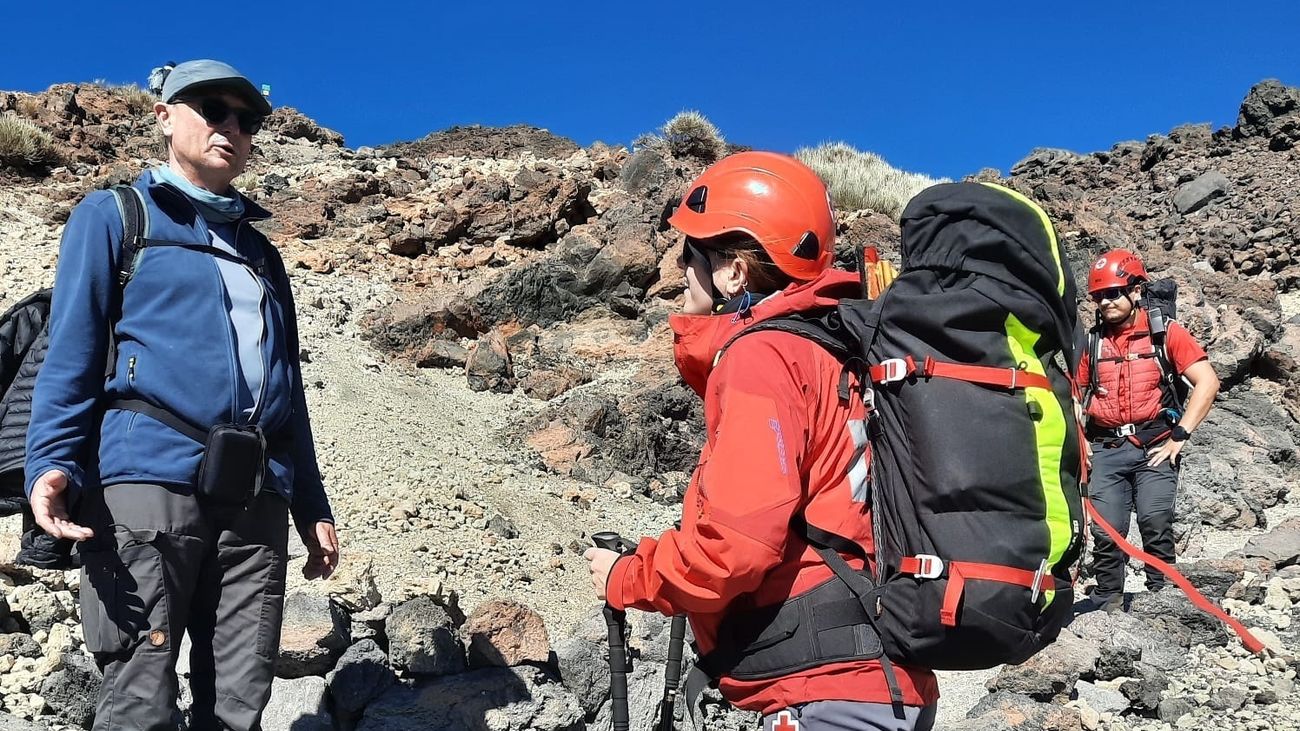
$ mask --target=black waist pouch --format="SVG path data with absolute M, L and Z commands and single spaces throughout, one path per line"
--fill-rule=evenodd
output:
M 266 465 L 266 440 L 261 428 L 255 425 L 218 424 L 212 427 L 207 437 L 195 484 L 196 495 L 205 501 L 223 505 L 242 505 L 261 493 Z

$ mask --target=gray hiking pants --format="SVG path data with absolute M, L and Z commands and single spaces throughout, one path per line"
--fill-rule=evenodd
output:
M 103 489 L 101 500 L 86 506 L 86 518 L 97 537 L 82 547 L 81 611 L 85 641 L 104 673 L 93 729 L 176 729 L 178 681 L 175 669 L 183 632 L 189 631 L 191 642 L 192 731 L 256 729 L 269 696 L 279 642 L 284 596 L 288 526 L 286 500 L 267 490 L 244 509 L 212 509 L 172 488 L 146 484 L 118 484 Z
M 904 708 L 906 719 L 897 719 L 890 704 L 846 701 L 818 701 L 794 706 L 777 713 L 762 717 L 763 731 L 795 731 L 790 722 L 797 722 L 797 731 L 930 731 L 934 724 L 937 707 L 933 705 L 922 707 L 908 706 Z
M 1098 513 L 1122 535 L 1127 535 L 1130 524 L 1130 514 L 1135 512 L 1144 551 L 1171 564 L 1175 561 L 1175 543 L 1173 533 L 1177 485 L 1177 471 L 1167 460 L 1156 467 L 1148 467 L 1146 451 L 1124 438 L 1115 447 L 1107 447 L 1101 442 L 1092 442 L 1091 474 L 1089 489 L 1090 498 Z M 1098 583 L 1093 596 L 1106 598 L 1123 592 L 1125 569 L 1128 558 L 1097 524 L 1093 524 L 1093 567 Z M 1165 585 L 1165 576 L 1149 565 L 1145 570 L 1147 589 L 1156 590 Z

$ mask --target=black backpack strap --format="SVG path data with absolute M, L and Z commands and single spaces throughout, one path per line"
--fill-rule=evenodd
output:
M 148 244 L 146 243 L 149 231 L 148 215 L 141 192 L 132 186 L 126 185 L 117 185 L 111 189 L 116 201 L 123 224 L 123 235 L 118 266 L 118 279 L 120 288 L 124 288 L 133 276 L 139 254 Z
M 119 185 L 112 188 L 123 223 L 123 236 L 118 269 L 119 288 L 124 289 L 134 275 L 141 254 L 145 248 L 168 246 L 188 249 L 237 263 L 250 265 L 259 275 L 264 275 L 267 269 L 265 251 L 257 259 L 248 260 L 207 244 L 159 239 L 152 238 L 149 215 L 141 192 L 133 186 Z
M 815 315 L 794 314 L 766 319 L 744 329 L 732 337 L 719 349 L 718 358 L 737 341 L 748 334 L 765 331 L 775 331 L 791 333 L 813 341 L 825 348 L 838 358 L 843 359 L 849 357 L 849 347 L 839 335 L 843 327 L 832 309 Z M 827 322 L 834 315 L 834 323 Z
M 117 358 L 116 322 L 121 319 L 123 296 L 126 285 L 134 275 L 139 255 L 148 232 L 148 215 L 141 192 L 129 185 L 116 185 L 109 189 L 115 200 L 123 226 L 123 232 L 117 266 L 117 287 L 115 307 L 110 307 L 110 320 L 108 326 L 108 346 L 105 367 L 105 378 L 111 378 L 115 370 Z
M 167 410 L 162 409 L 142 400 L 136 399 L 118 399 L 108 403 L 106 408 L 130 411 L 148 416 L 162 423 L 197 442 L 202 443 L 207 442 L 208 432 L 196 427 Z
M 873 306 L 864 318 L 857 318 L 846 321 L 846 315 L 852 316 L 852 312 L 844 312 L 844 304 L 836 307 L 805 313 L 798 313 L 767 319 L 746 328 L 729 339 L 719 350 L 715 358 L 715 364 L 736 341 L 745 336 L 756 332 L 769 331 L 785 332 L 805 338 L 821 346 L 844 364 L 838 380 L 838 396 L 846 402 L 850 397 L 850 373 L 864 371 L 862 357 L 874 336 L 879 318 L 878 313 Z M 870 380 L 860 378 L 861 383 Z
M 879 586 L 863 573 L 853 570 L 840 554 L 853 555 L 868 561 L 865 550 L 857 543 L 832 532 L 808 524 L 801 516 L 792 521 L 792 528 L 809 543 L 838 578 L 845 583 L 862 604 L 869 622 L 885 648 L 885 652 L 878 658 L 885 675 L 891 698 L 891 705 L 896 717 L 901 720 L 905 718 L 904 700 L 890 657 L 888 640 L 876 622 Z
M 1163 310 L 1158 307 L 1147 308 L 1149 324 L 1149 336 L 1152 342 L 1154 355 L 1159 365 L 1161 372 L 1161 384 L 1165 405 L 1174 407 L 1181 412 L 1184 405 L 1182 396 L 1179 392 L 1177 385 L 1178 374 L 1175 370 L 1167 350 L 1167 336 L 1168 326 L 1172 321 L 1164 315 Z
M 1087 350 L 1089 361 L 1089 379 L 1084 389 L 1081 400 L 1081 408 L 1086 412 L 1094 395 L 1099 387 L 1099 364 L 1101 360 L 1101 331 L 1102 323 L 1099 314 L 1097 324 L 1088 331 Z
M 800 516 L 791 522 L 791 531 L 809 542 L 840 581 L 831 580 L 776 607 L 753 608 L 731 605 L 724 629 L 720 631 L 714 648 L 707 654 L 696 652 L 699 656 L 686 681 L 684 692 L 688 714 L 697 729 L 701 718 L 700 702 L 704 691 L 725 676 L 746 680 L 780 677 L 831 662 L 879 660 L 890 691 L 891 705 L 899 719 L 905 718 L 904 701 L 892 662 L 885 652 L 885 641 L 876 622 L 879 591 L 869 574 L 853 570 L 840 553 L 866 558 L 866 553 L 858 543 L 807 524 Z M 822 631 L 860 626 L 877 641 L 874 649 L 845 652 L 843 646 L 832 650 L 817 639 Z

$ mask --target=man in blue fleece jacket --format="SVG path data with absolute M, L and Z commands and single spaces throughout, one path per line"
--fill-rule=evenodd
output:
M 280 637 L 290 513 L 309 554 L 303 570 L 307 579 L 328 576 L 338 563 L 338 540 L 317 463 L 303 390 L 294 307 L 284 263 L 266 238 L 250 224 L 270 215 L 230 186 L 246 167 L 254 135 L 272 108 L 247 78 L 225 63 L 201 59 L 177 65 L 166 79 L 155 114 L 168 145 L 169 163 L 145 173 L 133 184 L 143 199 L 148 231 L 126 285 L 120 283 L 124 215 L 111 191 L 92 192 L 72 213 L 63 236 L 49 327 L 49 350 L 35 387 L 27 449 L 28 492 L 37 522 L 53 536 L 78 540 L 83 566 L 80 599 L 85 642 L 104 672 L 94 729 L 174 729 L 178 686 L 175 667 L 183 632 L 191 634 L 192 729 L 255 729 L 269 697 Z M 221 485 L 236 500 L 220 503 L 196 494 L 195 484 L 206 443 L 194 438 L 216 424 L 260 429 L 266 441 L 261 483 Z M 80 505 L 76 523 L 69 517 L 69 496 Z

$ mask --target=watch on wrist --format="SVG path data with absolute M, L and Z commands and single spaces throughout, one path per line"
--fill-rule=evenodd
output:
M 1172 429 L 1169 437 L 1172 441 L 1179 442 L 1187 440 L 1190 436 L 1190 432 L 1180 425 L 1175 425 Z

